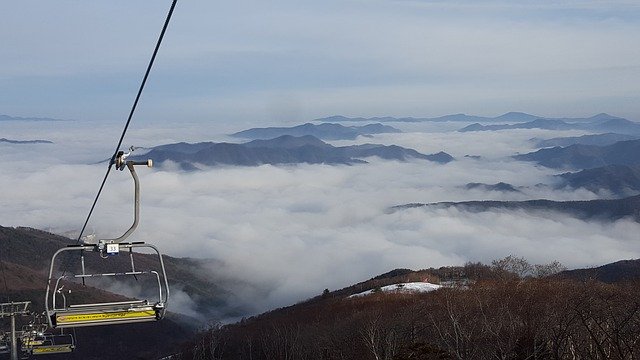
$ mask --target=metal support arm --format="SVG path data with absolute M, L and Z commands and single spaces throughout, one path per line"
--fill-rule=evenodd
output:
M 134 221 L 130 228 L 122 235 L 120 237 L 112 239 L 100 239 L 96 244 L 115 243 L 119 243 L 127 239 L 135 230 L 139 224 L 140 204 L 140 190 L 139 179 L 135 170 L 134 166 L 143 165 L 150 167 L 154 166 L 152 160 L 142 161 L 128 161 L 124 162 L 125 154 L 121 154 L 117 159 L 116 166 L 119 169 L 123 169 L 125 165 L 129 170 L 133 178 L 134 182 Z

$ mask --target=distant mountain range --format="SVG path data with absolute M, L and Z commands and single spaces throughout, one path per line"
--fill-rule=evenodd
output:
M 369 118 L 357 117 L 347 117 L 339 115 L 316 119 L 313 121 L 324 122 L 378 122 L 382 123 L 387 122 L 407 122 L 411 123 L 422 122 L 519 122 L 531 122 L 539 119 L 556 120 L 570 122 L 589 122 L 616 119 L 620 118 L 603 113 L 587 118 L 550 118 L 519 112 L 510 112 L 494 117 L 490 117 L 462 114 L 454 114 L 437 117 L 425 118 L 404 117 L 400 118 L 392 117 L 373 117 Z
M 499 124 L 483 125 L 479 123 L 475 123 L 467 126 L 459 130 L 459 132 L 484 131 L 493 131 L 511 129 L 539 129 L 562 130 L 569 130 L 573 128 L 573 125 L 572 125 L 560 120 L 542 119 L 537 119 L 535 120 L 523 123 L 511 124 Z
M 525 161 L 533 161 L 546 167 L 555 168 L 563 168 L 586 169 L 601 167 L 609 165 L 640 165 L 640 140 L 630 140 L 618 142 L 607 146 L 581 145 L 572 145 L 564 148 L 558 147 L 543 149 L 531 153 L 516 155 L 514 159 Z
M 538 119 L 524 123 L 508 124 L 497 124 L 483 125 L 479 123 L 475 123 L 467 126 L 459 130 L 460 132 L 483 131 L 493 131 L 513 129 L 536 129 L 559 130 L 581 130 L 597 132 L 602 132 L 640 135 L 640 123 L 621 118 L 613 117 L 606 114 L 601 114 L 588 120 L 590 121 L 577 121 L 569 122 L 564 120 L 554 119 Z
M 348 127 L 338 124 L 323 123 L 318 125 L 307 123 L 302 125 L 291 127 L 278 127 L 254 128 L 238 132 L 230 135 L 234 137 L 250 139 L 271 139 L 282 136 L 287 135 L 298 137 L 310 135 L 323 140 L 352 140 L 360 136 L 371 136 L 372 134 L 393 133 L 400 133 L 401 131 L 393 127 L 377 123 L 360 126 L 350 126 Z
M 604 190 L 618 196 L 626 196 L 640 192 L 640 165 L 629 166 L 625 165 L 609 165 L 603 167 L 588 169 L 577 172 L 561 174 L 557 176 L 563 181 L 559 187 L 584 188 L 593 192 L 597 192 Z
M 50 144 L 54 143 L 52 141 L 44 140 L 13 140 L 4 138 L 0 138 L 0 143 L 19 144 Z
M 561 174 L 555 176 L 557 181 L 549 185 L 539 184 L 535 187 L 549 187 L 557 189 L 567 189 L 565 188 L 577 189 L 581 188 L 596 193 L 606 192 L 617 197 L 628 197 L 640 193 L 640 165 L 631 166 L 621 165 L 609 165 L 603 167 L 588 169 L 576 172 L 569 172 Z M 508 183 L 500 182 L 495 184 L 475 183 L 469 183 L 464 186 L 464 190 L 477 190 L 510 193 L 521 193 L 523 189 L 527 189 L 527 187 L 517 187 Z
M 400 210 L 419 207 L 450 208 L 452 207 L 463 211 L 474 212 L 483 212 L 495 210 L 522 210 L 530 212 L 540 212 L 547 213 L 551 211 L 561 212 L 580 219 L 586 220 L 595 219 L 593 220 L 614 221 L 626 217 L 631 217 L 635 222 L 640 222 L 640 195 L 620 199 L 606 200 L 571 201 L 532 200 L 524 201 L 476 201 L 454 202 L 425 203 L 427 204 L 415 203 L 395 206 L 391 210 Z
M 199 164 L 206 166 L 226 165 L 255 166 L 266 164 L 278 165 L 307 163 L 312 164 L 348 165 L 366 163 L 362 158 L 376 156 L 384 159 L 404 161 L 411 159 L 420 159 L 432 161 L 444 164 L 454 159 L 448 154 L 443 152 L 429 155 L 422 154 L 414 150 L 393 145 L 389 146 L 373 144 L 334 147 L 313 136 L 296 137 L 288 135 L 284 135 L 274 139 L 266 140 L 256 140 L 242 144 L 205 142 L 193 144 L 184 143 L 170 144 L 155 147 L 145 155 L 136 158 L 150 158 L 159 163 L 169 160 L 175 162 L 185 170 L 197 170 Z
M 511 184 L 500 182 L 495 184 L 475 183 L 469 183 L 465 185 L 465 190 L 470 190 L 477 189 L 486 191 L 509 192 L 521 192 Z
M 347 117 L 339 115 L 316 119 L 313 121 L 326 122 L 408 122 L 412 123 L 419 122 L 447 122 L 451 121 L 456 122 L 465 122 L 480 121 L 484 122 L 503 121 L 528 121 L 536 119 L 541 117 L 520 112 L 510 112 L 496 117 L 487 117 L 463 114 L 453 114 L 430 118 L 420 118 L 406 117 L 402 118 L 390 117 L 373 117 L 369 118 L 355 117 Z
M 640 136 L 618 134 L 612 133 L 605 133 L 603 134 L 585 135 L 577 137 L 559 137 L 545 140 L 533 139 L 531 140 L 536 142 L 536 146 L 540 148 L 553 147 L 559 146 L 564 147 L 577 144 L 586 145 L 605 146 L 613 144 L 620 141 L 635 140 L 640 139 Z
M 28 117 L 15 117 L 7 115 L 4 115 L 0 114 L 0 121 L 68 121 L 70 120 L 65 120 L 49 118 Z

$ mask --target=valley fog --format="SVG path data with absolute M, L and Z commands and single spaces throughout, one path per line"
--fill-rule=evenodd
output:
M 415 209 L 389 211 L 394 205 L 448 201 L 549 199 L 554 200 L 590 200 L 601 196 L 585 190 L 559 190 L 535 185 L 552 184 L 559 171 L 511 159 L 511 155 L 535 150 L 530 139 L 581 135 L 579 131 L 509 130 L 487 133 L 454 131 L 468 124 L 391 124 L 406 132 L 397 134 L 383 134 L 351 141 L 333 141 L 333 146 L 360 143 L 396 144 L 427 153 L 446 151 L 457 159 L 447 164 L 418 160 L 404 162 L 367 158 L 365 165 L 220 166 L 192 172 L 181 171 L 168 164 L 151 169 L 138 168 L 142 192 L 140 225 L 131 240 L 155 243 L 168 256 L 218 259 L 209 272 L 235 295 L 233 299 L 256 313 L 296 302 L 320 294 L 324 288 L 337 289 L 396 268 L 424 268 L 463 264 L 468 261 L 486 262 L 512 254 L 524 257 L 534 263 L 547 263 L 557 259 L 569 268 L 597 265 L 622 259 L 640 257 L 639 223 L 624 219 L 609 223 L 579 220 L 559 213 L 530 214 L 522 211 L 464 212 L 454 209 Z M 47 139 L 55 144 L 8 145 L 0 143 L 0 202 L 0 224 L 4 226 L 28 226 L 76 238 L 107 167 L 105 161 L 114 149 L 108 148 L 119 129 L 118 125 L 77 122 L 1 123 L 2 137 L 17 139 Z M 111 175 L 85 234 L 116 237 L 129 227 L 132 217 L 133 184 L 128 172 L 114 172 Z M 162 124 L 132 128 L 123 145 L 150 147 L 172 142 L 233 141 L 225 134 L 242 129 L 242 124 L 220 129 L 211 124 L 194 122 L 175 125 Z M 517 187 L 519 192 L 468 190 L 463 187 L 472 182 L 491 184 L 505 182 Z M 181 299 L 182 312 L 191 314 L 189 299 Z

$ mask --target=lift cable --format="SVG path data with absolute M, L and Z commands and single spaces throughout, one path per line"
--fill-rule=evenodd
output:
M 167 28 L 172 16 L 177 0 L 173 0 L 162 29 L 155 46 L 153 53 L 146 70 L 128 117 L 125 125 L 116 147 L 114 153 L 110 159 L 107 169 L 94 200 L 76 241 L 76 245 L 79 244 L 101 194 L 111 170 L 115 163 L 118 152 L 125 136 L 138 104 L 140 98 L 151 70 L 163 39 Z M 63 275 L 65 274 L 68 266 L 66 261 L 63 270 Z
M 172 4 L 168 13 L 161 32 L 158 39 L 152 56 L 147 67 L 144 77 L 139 88 L 138 92 L 119 140 L 114 152 L 109 162 L 108 167 L 86 219 L 76 241 L 78 245 L 89 221 L 100 196 L 112 168 L 114 164 L 119 150 L 129 126 L 141 95 L 161 44 L 175 7 L 177 0 L 173 0 Z

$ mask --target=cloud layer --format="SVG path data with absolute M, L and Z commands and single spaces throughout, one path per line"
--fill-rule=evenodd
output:
M 357 142 L 379 142 L 414 147 L 423 152 L 446 151 L 455 155 L 459 160 L 445 165 L 422 161 L 404 163 L 369 159 L 371 164 L 354 166 L 295 166 L 225 167 L 190 173 L 156 169 L 139 169 L 142 186 L 142 220 L 134 239 L 156 243 L 168 255 L 218 259 L 224 265 L 211 269 L 213 277 L 221 280 L 246 304 L 258 311 L 288 304 L 316 295 L 325 288 L 336 289 L 399 267 L 420 268 L 462 264 L 467 261 L 489 261 L 511 254 L 523 256 L 538 264 L 558 260 L 570 267 L 590 266 L 640 256 L 640 246 L 636 238 L 640 225 L 625 219 L 614 223 L 584 222 L 557 213 L 492 212 L 471 214 L 452 209 L 411 209 L 389 213 L 390 206 L 404 203 L 493 199 L 516 200 L 543 198 L 558 200 L 593 199 L 596 195 L 587 191 L 558 191 L 533 186 L 551 181 L 553 171 L 507 158 L 516 151 L 528 151 L 531 137 L 552 137 L 571 133 L 533 130 L 514 130 L 491 133 L 419 132 L 379 136 Z M 105 164 L 81 165 L 96 162 L 95 154 L 112 151 L 95 145 L 96 132 L 89 128 L 78 129 L 71 123 L 59 123 L 32 130 L 37 137 L 57 140 L 53 145 L 0 145 L 3 170 L 0 174 L 0 223 L 4 226 L 31 226 L 76 237 L 105 169 Z M 113 172 L 87 231 L 103 236 L 116 236 L 127 228 L 132 218 L 132 182 L 127 172 Z M 163 142 L 172 138 L 191 141 L 197 129 L 138 129 L 132 133 L 132 139 L 148 146 L 153 141 L 143 135 L 151 133 Z M 522 194 L 462 190 L 462 186 L 469 182 L 495 183 L 501 181 L 528 187 Z M 3 130 L 10 138 L 19 136 L 25 125 L 4 125 Z M 462 157 L 467 153 L 483 156 L 480 160 Z M 182 296 L 182 301 L 188 308 L 189 300 Z M 197 140 L 208 135 L 199 132 Z

